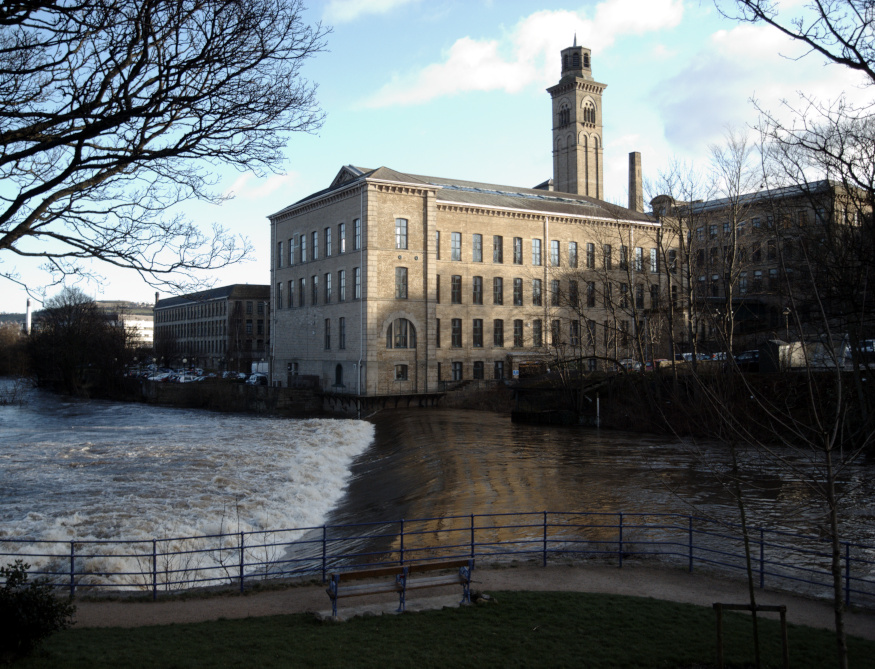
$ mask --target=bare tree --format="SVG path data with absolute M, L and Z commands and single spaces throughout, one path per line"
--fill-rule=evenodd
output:
M 86 2 L 5 2 L 0 10 L 0 250 L 4 257 L 39 258 L 56 279 L 84 272 L 82 261 L 93 259 L 136 271 L 153 284 L 182 290 L 192 284 L 191 270 L 216 268 L 238 261 L 250 251 L 249 242 L 215 226 L 209 234 L 173 211 L 174 205 L 190 200 L 220 202 L 214 166 L 228 166 L 261 174 L 279 168 L 289 133 L 314 131 L 324 119 L 315 99 L 315 86 L 301 77 L 303 63 L 323 48 L 327 29 L 303 23 L 301 0 L 94 0 Z M 14 265 L 7 265 L 0 275 L 20 282 Z

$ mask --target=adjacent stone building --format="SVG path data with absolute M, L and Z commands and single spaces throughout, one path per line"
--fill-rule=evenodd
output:
M 154 312 L 155 356 L 159 364 L 170 366 L 183 365 L 213 370 L 252 372 L 252 363 L 268 362 L 270 341 L 270 285 L 235 284 L 176 297 L 155 300 Z
M 343 167 L 329 186 L 271 215 L 273 318 L 272 383 L 290 386 L 295 375 L 318 375 L 324 390 L 369 395 L 435 392 L 448 383 L 474 379 L 508 379 L 527 363 L 564 357 L 593 369 L 607 360 L 634 355 L 652 312 L 658 306 L 661 289 L 657 249 L 658 221 L 642 212 L 640 156 L 632 153 L 631 209 L 602 201 L 602 92 L 606 86 L 592 80 L 590 50 L 575 45 L 562 51 L 562 80 L 549 90 L 553 100 L 554 176 L 536 189 L 409 174 L 389 168 Z

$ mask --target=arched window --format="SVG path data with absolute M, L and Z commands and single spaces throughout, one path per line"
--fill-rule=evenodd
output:
M 585 68 L 590 68 L 590 55 L 588 54 L 584 54 L 584 58 L 583 62 Z
M 574 68 L 580 67 L 580 54 L 578 53 L 574 53 L 572 57 L 572 64 Z
M 568 59 L 567 55 L 563 55 L 562 62 L 562 69 L 564 70 L 568 68 Z
M 584 122 L 591 123 L 595 124 L 596 120 L 596 116 L 595 107 L 592 101 L 588 100 L 584 104 L 583 114 Z
M 415 328 L 411 322 L 406 319 L 400 318 L 394 320 L 389 326 L 387 330 L 386 343 L 386 348 L 407 349 L 411 349 L 416 348 L 416 335 Z
M 564 126 L 570 124 L 570 108 L 563 106 L 559 112 L 559 117 L 558 122 L 559 126 Z

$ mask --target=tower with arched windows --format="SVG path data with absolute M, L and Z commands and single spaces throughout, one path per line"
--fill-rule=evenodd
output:
M 593 80 L 591 65 L 591 51 L 587 48 L 577 46 L 575 37 L 575 45 L 561 51 L 561 78 L 558 84 L 547 89 L 552 98 L 554 182 L 555 190 L 603 199 L 604 188 L 603 181 L 602 91 L 608 86 Z

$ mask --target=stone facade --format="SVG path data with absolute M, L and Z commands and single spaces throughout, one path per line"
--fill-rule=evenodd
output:
M 558 349 L 578 360 L 633 355 L 626 335 L 641 326 L 661 289 L 659 274 L 631 261 L 636 248 L 640 257 L 656 252 L 658 223 L 649 215 L 602 201 L 601 132 L 601 93 L 606 86 L 592 81 L 589 50 L 575 46 L 563 51 L 563 78 L 552 90 L 554 115 L 564 109 L 554 140 L 576 125 L 583 141 L 569 143 L 573 156 L 555 162 L 554 181 L 560 192 L 407 174 L 388 168 L 343 167 L 329 186 L 270 216 L 272 249 L 273 331 L 272 384 L 289 385 L 295 375 L 317 375 L 324 390 L 365 395 L 385 395 L 436 392 L 450 382 L 471 379 L 508 379 L 527 362 L 547 360 Z M 586 307 L 585 286 L 598 283 L 600 299 Z M 649 301 L 628 304 L 638 282 Z M 583 343 L 582 330 L 597 323 L 600 333 Z M 605 298 L 617 283 L 617 302 Z M 587 244 L 599 263 L 588 264 Z

